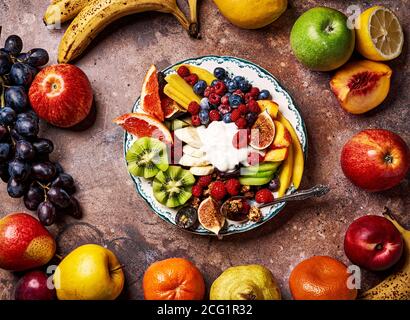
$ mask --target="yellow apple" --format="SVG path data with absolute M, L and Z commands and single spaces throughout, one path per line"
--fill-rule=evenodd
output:
M 74 250 L 63 259 L 56 269 L 54 276 L 54 286 L 55 284 L 58 299 L 63 300 L 113 300 L 117 298 L 122 291 L 124 284 L 124 274 L 120 263 L 113 252 L 101 246 L 94 244 L 89 244 L 78 247 Z

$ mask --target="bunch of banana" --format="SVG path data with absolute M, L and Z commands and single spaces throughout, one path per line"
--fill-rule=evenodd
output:
M 60 43 L 58 55 L 58 62 L 63 63 L 67 63 L 80 56 L 95 37 L 107 26 L 114 21 L 124 16 L 147 11 L 157 11 L 172 14 L 188 32 L 191 37 L 198 38 L 197 9 L 197 0 L 188 0 L 190 7 L 190 13 L 192 21 L 190 21 L 180 9 L 175 0 L 63 0 L 57 1 L 53 0 L 47 9 L 43 20 L 47 25 L 51 25 L 64 22 L 74 18 L 74 19 L 66 31 Z
M 392 216 L 389 209 L 386 208 L 384 216 L 392 222 L 401 233 L 404 241 L 403 261 L 401 261 L 400 265 L 396 271 L 375 287 L 363 293 L 359 298 L 365 300 L 410 300 L 410 231 L 402 227 Z
M 175 136 L 180 140 L 186 143 L 183 148 L 183 156 L 180 158 L 179 163 L 180 165 L 190 167 L 190 171 L 193 175 L 200 176 L 208 175 L 214 172 L 214 168 L 206 158 L 206 156 L 204 152 L 200 150 L 202 143 L 195 127 L 189 126 L 174 131 Z

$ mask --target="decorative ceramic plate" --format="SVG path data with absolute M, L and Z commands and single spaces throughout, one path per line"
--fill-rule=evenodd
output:
M 172 73 L 174 66 L 182 64 L 192 64 L 206 69 L 211 72 L 217 67 L 222 67 L 232 74 L 243 76 L 253 85 L 270 91 L 273 100 L 279 105 L 279 109 L 285 117 L 289 120 L 296 131 L 302 145 L 303 150 L 306 158 L 307 150 L 307 134 L 305 125 L 299 111 L 288 92 L 281 86 L 275 77 L 266 70 L 255 64 L 246 60 L 238 58 L 226 56 L 203 56 L 182 61 L 170 66 L 162 71 L 166 74 Z M 154 197 L 152 189 L 152 182 L 140 177 L 131 176 L 138 192 L 146 201 L 157 215 L 171 224 L 175 225 L 175 215 L 177 210 L 166 207 L 158 202 Z M 276 216 L 284 207 L 286 203 L 283 203 L 262 209 L 263 218 L 259 223 L 250 222 L 234 224 L 228 224 L 220 231 L 220 235 L 224 236 L 252 230 Z M 126 153 L 136 139 L 132 135 L 126 132 L 125 134 L 124 151 Z M 196 229 L 188 231 L 201 235 L 215 235 L 199 225 Z M 134 105 L 132 112 L 136 112 L 140 111 L 140 99 L 138 99 Z M 295 190 L 292 186 L 287 190 L 287 194 L 294 192 Z

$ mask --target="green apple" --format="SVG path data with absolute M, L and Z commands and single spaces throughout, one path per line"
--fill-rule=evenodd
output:
M 291 31 L 290 40 L 292 49 L 297 59 L 304 65 L 310 69 L 317 71 L 328 71 L 333 70 L 343 65 L 351 56 L 355 46 L 355 33 L 353 29 L 349 29 L 347 25 L 347 17 L 342 13 L 334 9 L 325 7 L 316 7 L 307 11 L 300 16 L 295 23 Z

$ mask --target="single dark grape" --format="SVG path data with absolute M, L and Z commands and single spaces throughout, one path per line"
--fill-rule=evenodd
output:
M 11 35 L 6 39 L 4 49 L 8 52 L 13 55 L 18 55 L 21 51 L 23 47 L 23 42 L 21 38 L 19 36 L 15 35 Z
M 24 183 L 23 182 L 19 182 L 16 180 L 12 178 L 10 178 L 7 185 L 7 191 L 10 197 L 15 198 L 20 198 L 24 196 L 26 189 L 26 187 Z
M 18 113 L 19 113 L 23 112 L 26 108 L 28 104 L 28 98 L 26 93 L 23 87 L 19 86 L 11 86 L 11 87 L 5 89 L 5 102 L 6 106 L 11 108 L 13 109 Z
M 29 161 L 33 160 L 36 154 L 35 148 L 33 146 L 30 142 L 23 140 L 21 140 L 16 142 L 15 149 L 15 155 L 16 159 L 25 161 Z
M 277 191 L 279 189 L 280 185 L 280 181 L 278 177 L 276 177 L 270 181 L 268 185 L 268 189 L 272 191 Z
M 32 211 L 37 210 L 38 207 L 40 203 L 44 201 L 45 197 L 45 195 L 43 189 L 39 186 L 37 182 L 33 182 L 30 186 L 27 192 L 24 196 L 24 203 L 27 209 L 32 210 Z
M 10 177 L 8 171 L 8 164 L 6 163 L 0 163 L 0 178 L 3 182 L 7 183 L 9 181 Z
M 9 173 L 11 177 L 17 181 L 21 182 L 27 180 L 30 174 L 30 166 L 26 163 L 22 162 L 18 160 L 14 160 L 10 162 L 9 163 Z
M 58 210 L 58 213 L 63 214 L 69 215 L 75 218 L 76 219 L 81 219 L 83 215 L 83 213 L 80 205 L 78 201 L 75 197 L 71 197 L 70 200 L 70 204 L 67 208 L 61 209 Z
M 39 126 L 38 122 L 33 119 L 29 118 L 19 118 L 16 120 L 15 127 L 16 131 L 21 135 L 28 138 L 32 138 L 36 137 L 39 131 Z
M 34 67 L 39 67 L 44 65 L 48 63 L 49 59 L 49 56 L 46 50 L 40 48 L 36 48 L 31 50 L 28 52 L 28 57 L 26 61 L 27 63 L 28 64 Z
M 2 76 L 9 73 L 13 65 L 11 60 L 8 54 L 3 52 L 0 52 L 0 76 Z
M 6 126 L 0 124 L 0 141 L 5 140 L 5 138 L 9 137 L 8 131 Z
M 53 187 L 49 189 L 47 193 L 47 197 L 52 203 L 61 208 L 67 208 L 70 204 L 71 203 L 69 194 L 67 192 L 60 188 Z
M 10 78 L 14 85 L 16 85 L 23 86 L 27 88 L 32 82 L 34 78 L 37 73 L 37 69 L 29 65 L 22 63 L 18 62 L 12 65 L 10 72 Z
M 56 174 L 58 174 L 58 175 L 62 173 L 64 173 L 64 169 L 63 168 L 59 162 L 55 162 L 54 164 L 56 168 Z
M 37 209 L 37 214 L 40 221 L 43 225 L 48 226 L 52 225 L 55 222 L 56 218 L 56 210 L 53 204 L 49 201 L 45 201 L 41 203 L 40 203 Z
M 56 171 L 55 165 L 50 162 L 40 162 L 38 163 L 34 163 L 32 166 L 32 177 L 37 180 L 44 182 L 48 182 L 52 180 L 55 175 Z
M 5 162 L 9 158 L 11 150 L 11 148 L 10 144 L 6 143 L 0 143 L 0 162 Z
M 54 181 L 53 181 L 51 185 L 52 187 L 56 187 L 63 188 L 64 190 L 73 188 L 74 184 L 74 180 L 71 175 L 64 173 L 61 174 L 60 173 Z
M 19 113 L 17 116 L 17 119 L 31 119 L 37 122 L 39 122 L 39 119 L 37 115 L 34 111 L 30 109 L 23 113 Z
M 3 107 L 5 108 L 0 109 L 0 123 L 5 124 L 3 125 L 9 126 L 13 124 L 15 122 L 16 118 L 16 113 L 12 108 L 8 107 Z
M 10 134 L 12 138 L 16 141 L 25 140 L 26 138 L 17 132 L 15 128 L 14 128 L 10 130 Z
M 42 138 L 40 138 L 33 142 L 33 145 L 35 149 L 38 154 L 48 154 L 52 153 L 54 149 L 54 145 L 52 141 L 48 139 Z

